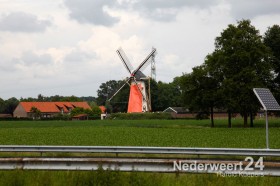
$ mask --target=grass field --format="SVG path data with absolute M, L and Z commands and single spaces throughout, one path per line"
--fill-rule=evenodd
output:
M 189 147 L 225 147 L 248 148 L 265 148 L 265 122 L 263 119 L 255 120 L 255 128 L 242 128 L 242 120 L 233 120 L 233 128 L 227 128 L 226 120 L 216 120 L 215 128 L 209 128 L 209 120 L 133 120 L 129 121 L 117 120 L 93 121 L 0 121 L 0 144 L 5 145 L 78 145 L 139 146 L 166 146 Z M 18 170 L 14 171 L 0 171 L 0 185 L 280 185 L 280 179 L 276 177 L 259 177 L 255 178 L 245 177 L 221 177 L 211 174 L 180 174 L 138 173 L 134 172 L 130 173 L 103 171 L 101 170 L 92 172 L 74 171 L 25 171 Z M 280 120 L 270 119 L 269 122 L 270 148 L 280 148 Z
M 233 128 L 229 129 L 226 124 L 226 120 L 216 120 L 216 128 L 209 128 L 209 120 L 132 120 L 128 121 L 122 120 L 107 120 L 103 121 L 0 121 L 0 144 L 10 145 L 14 144 L 21 145 L 94 145 L 117 146 L 164 146 L 187 147 L 216 147 L 249 148 L 265 148 L 265 124 L 264 120 L 257 120 L 254 128 L 242 128 L 242 120 L 234 120 Z M 270 148 L 280 148 L 280 142 L 279 138 L 280 130 L 280 120 L 270 120 L 269 136 L 270 134 Z

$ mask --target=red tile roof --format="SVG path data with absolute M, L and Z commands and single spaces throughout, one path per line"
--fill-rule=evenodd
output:
M 86 109 L 91 109 L 91 108 L 88 104 L 87 102 L 70 102 L 70 104 L 74 105 L 76 107 L 80 107 Z
M 36 107 L 38 109 L 42 112 L 50 113 L 54 113 L 61 112 L 61 110 L 62 108 L 64 113 L 70 112 L 70 110 L 75 108 L 76 107 L 80 107 L 86 109 L 91 109 L 87 102 L 20 102 L 20 104 L 24 109 L 26 112 L 30 112 L 30 111 L 32 107 Z

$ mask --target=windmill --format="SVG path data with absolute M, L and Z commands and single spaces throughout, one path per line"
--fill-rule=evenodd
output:
M 119 93 L 120 90 L 128 83 L 130 87 L 130 91 L 128 105 L 128 113 L 139 112 L 144 112 L 151 111 L 151 101 L 150 96 L 148 96 L 146 88 L 146 80 L 150 79 L 144 75 L 142 71 L 150 64 L 156 54 L 156 49 L 154 48 L 153 47 L 152 51 L 137 68 L 133 70 L 133 68 L 128 58 L 124 52 L 122 48 L 120 48 L 116 51 L 122 62 L 129 73 L 129 77 L 126 78 L 125 82 L 108 101 L 111 101 L 112 98 Z

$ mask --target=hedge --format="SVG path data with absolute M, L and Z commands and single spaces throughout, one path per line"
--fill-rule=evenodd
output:
M 169 119 L 173 119 L 170 113 L 113 113 L 106 119 L 110 119 L 125 120 L 139 120 L 144 119 L 142 120 L 151 119 L 162 119 L 164 120 Z

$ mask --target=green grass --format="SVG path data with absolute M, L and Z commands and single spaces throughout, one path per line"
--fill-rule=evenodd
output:
M 0 126 L 0 144 L 5 145 L 94 145 L 117 146 L 164 146 L 187 147 L 221 147 L 244 148 L 265 148 L 265 133 L 264 120 L 257 120 L 254 128 L 242 128 L 242 120 L 233 120 L 233 128 L 229 129 L 226 124 L 226 120 L 216 120 L 216 128 L 209 128 L 209 120 L 122 120 L 90 121 L 6 121 L 1 121 Z M 280 142 L 279 138 L 280 130 L 280 120 L 272 119 L 270 123 L 269 133 L 270 135 L 270 148 L 280 148 Z

